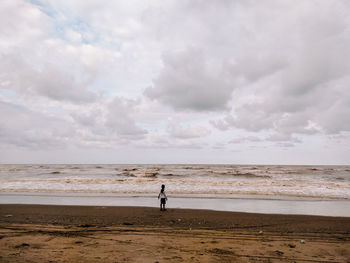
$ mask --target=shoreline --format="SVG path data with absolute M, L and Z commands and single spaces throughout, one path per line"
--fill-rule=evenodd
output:
M 110 262 L 122 261 L 131 262 L 244 262 L 346 262 L 350 261 L 350 218 L 300 215 L 262 214 L 216 211 L 210 210 L 170 209 L 161 213 L 158 208 L 138 207 L 75 206 L 25 205 L 0 205 L 0 261 L 7 262 L 50 262 L 95 262 L 99 261 Z
M 233 199 L 256 200 L 268 200 L 291 201 L 350 201 L 350 198 L 333 197 L 329 196 L 325 197 L 326 196 L 289 195 L 267 194 L 243 193 L 214 194 L 192 193 L 175 193 L 171 192 L 168 193 L 169 197 L 174 198 L 186 198 L 199 199 L 203 198 L 210 199 Z M 153 192 L 134 192 L 136 193 L 128 192 L 114 192 L 88 191 L 50 191 L 46 190 L 40 191 L 36 190 L 31 191 L 25 190 L 19 190 L 7 190 L 6 191 L 0 190 L 0 195 L 42 196 L 59 196 L 72 197 L 76 196 L 89 197 L 136 197 L 134 198 L 143 197 L 154 197 L 158 195 Z
M 220 196 L 220 198 L 214 198 L 211 196 L 198 196 L 194 198 L 191 196 L 170 196 L 166 206 L 172 209 L 204 209 L 218 211 L 241 212 L 267 214 L 282 214 L 309 215 L 350 217 L 350 211 L 348 208 L 350 205 L 350 200 L 298 199 L 274 199 L 264 196 L 243 196 L 239 195 L 235 196 Z M 142 207 L 159 207 L 159 202 L 155 195 L 143 195 L 131 194 L 123 195 L 103 194 L 59 193 L 0 193 L 0 204 L 66 205 L 97 206 L 119 206 Z

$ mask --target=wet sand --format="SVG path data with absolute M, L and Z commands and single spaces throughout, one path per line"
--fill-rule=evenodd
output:
M 182 196 L 171 195 L 167 207 L 171 208 L 188 209 L 204 209 L 209 210 L 251 213 L 276 214 L 297 214 L 308 215 L 331 216 L 350 217 L 350 200 L 306 198 L 288 196 L 248 195 L 212 195 Z M 150 195 L 125 194 L 81 193 L 32 193 L 28 192 L 20 193 L 0 192 L 0 204 L 29 204 L 52 205 L 68 205 L 73 204 L 79 206 L 124 206 L 133 207 L 137 206 L 146 207 L 157 207 L 159 202 L 154 194 Z
M 163 212 L 156 208 L 138 207 L 65 206 L 29 205 L 0 205 L 0 262 L 162 262 L 350 262 L 350 217 L 325 217 L 317 216 L 261 214 L 226 212 L 203 210 L 173 209 Z M 301 240 L 306 241 L 302 245 Z

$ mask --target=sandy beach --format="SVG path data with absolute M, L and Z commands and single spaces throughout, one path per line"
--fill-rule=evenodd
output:
M 23 205 L 0 205 L 0 262 L 167 262 L 350 262 L 350 217 L 329 217 L 294 215 L 280 215 L 224 212 L 205 210 L 171 209 L 161 213 L 157 208 L 133 207 L 69 206 Z

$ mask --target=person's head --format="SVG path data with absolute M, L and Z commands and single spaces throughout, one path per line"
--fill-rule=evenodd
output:
M 161 186 L 161 191 L 164 191 L 165 187 L 165 185 L 163 183 Z

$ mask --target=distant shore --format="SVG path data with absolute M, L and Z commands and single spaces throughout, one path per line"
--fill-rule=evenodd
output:
M 258 260 L 265 262 L 348 262 L 350 258 L 350 217 L 333 217 L 294 215 L 260 214 L 213 211 L 209 210 L 169 209 L 165 212 L 160 212 L 158 208 L 138 207 L 69 206 L 29 205 L 0 205 L 0 262 L 26 261 L 47 262 L 77 261 L 132 262 L 204 262 L 247 262 Z

